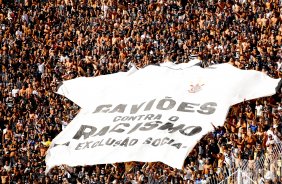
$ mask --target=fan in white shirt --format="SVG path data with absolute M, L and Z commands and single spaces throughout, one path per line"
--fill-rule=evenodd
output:
M 256 103 L 256 107 L 255 108 L 256 112 L 256 116 L 259 117 L 263 116 L 262 115 L 263 110 L 263 106 L 257 102 Z
M 19 92 L 19 88 L 18 90 L 16 85 L 14 85 L 14 87 L 12 91 L 12 96 L 15 97 L 17 96 L 15 95 Z

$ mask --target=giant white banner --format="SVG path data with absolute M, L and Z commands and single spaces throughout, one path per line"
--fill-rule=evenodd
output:
M 230 106 L 246 100 L 275 94 L 280 79 L 273 79 L 260 72 L 240 70 L 228 64 L 215 65 L 208 68 L 202 68 L 196 65 L 186 64 L 176 65 L 172 63 L 166 63 L 159 66 L 148 66 L 139 70 L 133 69 L 129 72 L 91 78 L 79 78 L 63 82 L 57 93 L 65 96 L 83 108 L 81 111 L 69 125 L 53 140 L 46 157 L 47 171 L 54 166 L 64 164 L 71 166 L 100 164 L 133 161 L 151 162 L 160 161 L 172 167 L 181 169 L 187 155 L 204 135 L 213 130 L 213 125 L 218 126 L 223 125 Z

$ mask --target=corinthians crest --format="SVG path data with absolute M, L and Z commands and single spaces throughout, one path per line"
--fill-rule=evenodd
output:
M 190 87 L 188 91 L 190 93 L 196 93 L 202 90 L 202 86 L 204 86 L 204 84 L 198 83 L 194 85 L 190 85 Z

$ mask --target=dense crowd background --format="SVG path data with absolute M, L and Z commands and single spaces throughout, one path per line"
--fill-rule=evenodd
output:
M 68 125 L 79 109 L 75 104 L 55 94 L 59 82 L 81 76 L 93 77 L 127 70 L 134 64 L 141 68 L 147 65 L 170 61 L 176 63 L 188 62 L 191 57 L 200 57 L 203 67 L 218 63 L 229 63 L 241 69 L 252 69 L 264 72 L 275 79 L 282 76 L 281 48 L 282 44 L 282 0 L 190 0 L 186 1 L 172 0 L 35 0 L 0 0 L 0 140 L 1 144 L 0 163 L 1 183 L 87 183 L 91 184 L 114 183 L 148 183 L 152 184 L 171 183 L 211 183 L 216 180 L 220 181 L 232 172 L 231 168 L 239 164 L 241 159 L 254 160 L 264 155 L 270 154 L 272 146 L 282 138 L 281 132 L 282 114 L 281 92 L 271 97 L 245 102 L 234 106 L 230 111 L 224 127 L 218 128 L 202 139 L 188 157 L 182 170 L 173 169 L 161 163 L 143 163 L 135 162 L 71 168 L 67 166 L 56 167 L 45 176 L 45 154 L 53 138 Z M 265 182 L 281 183 L 281 174 L 270 178 L 266 178 Z M 262 175 L 258 183 L 264 180 Z

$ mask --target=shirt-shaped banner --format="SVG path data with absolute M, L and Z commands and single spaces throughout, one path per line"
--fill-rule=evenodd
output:
M 83 77 L 63 82 L 57 93 L 65 96 L 80 106 L 82 110 L 68 126 L 54 139 L 46 157 L 47 171 L 54 166 L 64 164 L 71 166 L 100 164 L 133 161 L 151 162 L 160 161 L 172 167 L 181 168 L 186 157 L 196 144 L 204 135 L 213 130 L 213 125 L 218 126 L 223 125 L 230 106 L 246 100 L 275 94 L 280 79 L 272 79 L 262 72 L 240 70 L 228 64 L 215 65 L 208 68 L 202 68 L 196 65 L 186 64 L 176 65 L 172 63 L 165 63 L 160 66 L 148 66 L 140 70 L 132 69 L 128 72 L 90 78 Z

